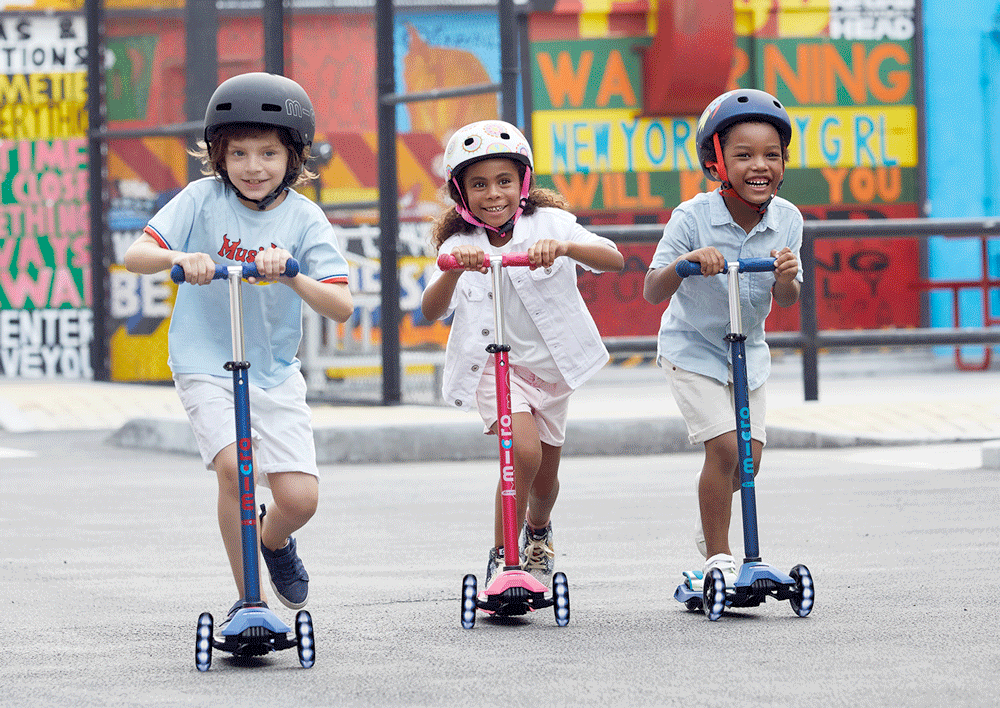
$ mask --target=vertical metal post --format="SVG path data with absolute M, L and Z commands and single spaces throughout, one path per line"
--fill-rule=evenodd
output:
M 800 253 L 801 263 L 805 277 L 801 287 L 799 303 L 800 309 L 800 329 L 805 339 L 802 351 L 804 401 L 818 401 L 817 306 L 815 276 L 816 272 L 815 237 L 805 230 Z
M 285 75 L 284 46 L 285 12 L 284 0 L 264 0 L 263 15 L 265 72 L 281 75 Z
M 517 125 L 517 96 L 518 62 L 517 37 L 515 24 L 516 20 L 513 4 L 513 0 L 498 0 L 498 12 L 501 58 L 501 85 L 502 107 L 501 117 L 505 122 Z
M 185 35 L 185 118 L 189 121 L 203 121 L 208 103 L 218 83 L 218 58 L 217 51 L 218 17 L 215 0 L 187 0 L 184 7 Z M 200 162 L 193 158 L 188 158 L 188 180 L 192 181 L 202 177 Z
M 87 63 L 88 159 L 88 186 L 92 332 L 90 356 L 94 380 L 110 381 L 110 372 L 106 315 L 109 310 L 106 290 L 108 269 L 106 211 L 107 194 L 105 174 L 105 156 L 106 144 L 100 135 L 105 123 L 103 31 L 104 33 L 104 13 L 103 0 L 87 0 L 86 5 L 88 59 Z M 27 166 L 20 167 L 27 172 Z
M 517 34 L 519 45 L 521 85 L 521 105 L 524 117 L 524 125 L 522 131 L 529 144 L 533 144 L 533 129 L 531 117 L 532 113 L 532 83 L 530 45 L 528 31 L 529 16 L 526 11 L 517 12 Z
M 383 97 L 395 93 L 394 32 L 394 13 L 393 0 L 376 0 L 375 22 L 376 26 L 377 94 L 379 98 L 377 118 L 378 130 L 380 263 L 381 297 L 380 315 L 382 360 L 382 401 L 384 405 L 401 403 L 401 376 L 399 331 L 400 315 L 397 241 L 398 221 L 398 186 L 396 140 L 396 104 L 382 101 Z
M 928 195 L 927 173 L 926 102 L 924 60 L 923 0 L 916 0 L 914 8 L 913 65 L 913 80 L 914 102 L 916 106 L 917 150 L 916 185 L 916 198 L 919 217 L 929 217 L 931 208 Z M 918 242 L 919 260 L 919 276 L 924 281 L 929 280 L 928 253 L 928 241 L 921 238 Z M 930 324 L 930 294 L 927 290 L 920 292 L 920 326 L 925 327 Z M 986 175 L 988 180 L 992 173 L 987 171 Z M 985 114 L 988 120 L 989 114 Z

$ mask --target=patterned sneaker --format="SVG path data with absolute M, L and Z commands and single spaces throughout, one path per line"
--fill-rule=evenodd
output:
M 484 587 L 488 588 L 496 577 L 504 570 L 505 564 L 504 548 L 490 548 L 486 574 L 486 578 Z
M 554 570 L 554 555 L 553 535 L 551 521 L 545 528 L 538 532 L 530 530 L 526 521 L 522 531 L 521 550 L 522 568 L 547 588 L 551 586 L 551 581 Z
M 309 576 L 296 552 L 296 543 L 294 538 L 290 537 L 284 548 L 273 551 L 260 544 L 262 554 L 270 576 L 271 586 L 280 601 L 288 608 L 297 610 L 307 605 Z M 261 522 L 266 514 L 266 509 L 261 505 Z

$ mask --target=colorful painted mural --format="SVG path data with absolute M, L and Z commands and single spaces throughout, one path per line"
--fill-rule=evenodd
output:
M 732 58 L 723 86 L 759 87 L 774 93 L 789 107 L 795 131 L 783 193 L 810 218 L 915 216 L 917 175 L 912 3 L 733 0 Z M 644 76 L 667 17 L 683 30 L 694 3 L 688 0 L 551 0 L 534 3 L 528 22 L 528 63 L 523 72 L 539 183 L 562 191 L 584 223 L 664 223 L 676 204 L 709 187 L 696 163 L 694 144 L 696 114 L 656 115 L 645 105 Z M 330 158 L 319 167 L 320 181 L 303 191 L 325 205 L 352 266 L 352 288 L 372 301 L 378 289 L 377 182 L 374 25 L 371 15 L 329 10 L 294 14 L 288 32 L 287 73 L 304 85 L 317 106 L 317 140 L 330 144 Z M 426 250 L 429 222 L 442 207 L 440 158 L 449 133 L 467 121 L 499 115 L 496 95 L 400 105 L 397 109 L 402 297 L 402 346 L 443 346 L 448 329 L 419 317 L 419 296 L 433 262 Z M 108 119 L 110 128 L 140 128 L 183 122 L 184 28 L 180 17 L 114 13 L 123 0 L 109 9 Z M 919 325 L 916 289 L 920 256 L 909 241 L 822 241 L 818 246 L 821 328 Z M 396 10 L 395 44 L 397 92 L 499 82 L 499 32 L 495 13 L 443 11 L 411 12 Z M 109 217 L 115 262 L 152 212 L 185 183 L 187 168 L 184 144 L 175 138 L 111 140 L 107 157 L 113 207 Z M 164 334 L 174 290 L 164 278 L 138 278 L 113 265 L 112 377 L 125 380 L 167 377 Z M 581 286 L 605 336 L 652 336 L 662 308 L 649 307 L 641 298 L 641 280 L 654 246 L 650 244 L 625 244 L 626 273 L 616 278 L 582 275 Z M 222 13 L 219 37 L 220 79 L 262 67 L 263 28 L 259 18 Z M 342 335 L 378 338 L 378 307 L 360 310 Z M 774 312 L 771 329 L 796 328 L 796 311 Z
M 5 229 L 0 236 L 0 376 L 32 378 L 92 378 L 90 356 L 91 337 L 89 230 L 87 193 L 86 32 L 82 16 L 57 14 L 21 16 L 5 12 L 0 21 L 0 218 Z
M 735 0 L 734 5 L 734 49 L 727 86 L 760 88 L 777 96 L 788 109 L 793 125 L 791 153 L 781 194 L 798 205 L 808 219 L 916 217 L 917 122 L 913 88 L 913 3 L 835 3 L 792 0 Z M 707 183 L 697 162 L 694 138 L 697 115 L 649 115 L 643 103 L 642 62 L 655 58 L 647 51 L 657 23 L 650 3 L 611 3 L 608 14 L 634 15 L 632 23 L 619 19 L 615 26 L 648 28 L 640 34 L 591 32 L 600 4 L 583 2 L 556 2 L 551 13 L 530 16 L 533 138 L 539 181 L 564 193 L 579 216 L 594 223 L 664 223 L 674 205 L 716 185 Z M 818 314 L 821 329 L 919 325 L 919 253 L 914 243 L 904 240 L 822 241 L 816 246 L 821 284 Z M 642 336 L 656 330 L 660 310 L 646 306 L 639 291 L 631 301 L 603 293 L 590 302 L 592 310 L 627 308 L 638 317 L 616 318 L 611 311 L 602 316 L 604 336 Z M 774 309 L 768 326 L 772 331 L 798 328 L 797 311 Z M 648 262 L 654 246 L 627 246 L 630 262 Z M 567 22 L 561 15 L 582 13 L 590 6 L 589 22 Z M 688 2 L 659 2 L 659 12 L 672 12 Z

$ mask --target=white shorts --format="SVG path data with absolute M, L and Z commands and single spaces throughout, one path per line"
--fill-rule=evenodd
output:
M 532 414 L 538 431 L 540 441 L 555 447 L 563 447 L 565 437 L 569 398 L 574 390 L 563 381 L 550 384 L 524 368 L 510 365 L 510 375 L 511 413 L 527 412 Z M 489 357 L 476 393 L 477 406 L 485 425 L 484 432 L 488 433 L 497 420 L 496 379 L 493 357 Z
M 253 385 L 249 387 L 251 429 L 254 451 L 255 480 L 262 486 L 268 487 L 267 474 L 287 472 L 303 472 L 319 477 L 311 421 L 311 412 L 305 401 L 306 385 L 301 373 L 297 372 L 279 385 L 265 389 Z M 179 374 L 174 376 L 176 390 L 189 418 L 206 469 L 214 470 L 214 459 L 221 450 L 236 442 L 236 428 L 232 378 L 202 374 Z
M 735 408 L 732 379 L 725 385 L 710 377 L 690 372 L 674 366 L 668 361 L 660 359 L 670 384 L 675 400 L 687 426 L 689 443 L 699 444 L 736 429 Z M 749 401 L 752 438 L 766 445 L 766 437 L 764 423 L 766 415 L 766 400 L 765 385 L 749 392 Z

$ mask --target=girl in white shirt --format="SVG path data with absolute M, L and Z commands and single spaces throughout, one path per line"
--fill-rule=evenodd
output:
M 532 267 L 504 269 L 502 292 L 507 340 L 510 345 L 510 381 L 514 444 L 518 520 L 523 520 L 520 565 L 549 588 L 555 566 L 550 515 L 559 490 L 558 470 L 565 431 L 569 394 L 606 364 L 610 357 L 576 284 L 576 264 L 595 272 L 622 270 L 625 261 L 613 242 L 585 230 L 565 208 L 567 204 L 556 191 L 532 188 L 532 149 L 520 131 L 511 124 L 496 120 L 476 122 L 459 129 L 450 139 L 445 152 L 446 183 L 455 206 L 445 211 L 435 224 L 431 241 L 440 253 L 451 253 L 463 268 L 435 273 L 423 294 L 421 307 L 424 317 L 431 321 L 454 315 L 447 346 L 443 388 L 444 400 L 466 411 L 477 405 L 487 433 L 497 434 L 496 388 L 493 357 L 485 349 L 493 340 L 492 290 L 483 256 L 526 251 Z M 500 486 L 496 492 L 494 544 L 489 553 L 486 587 L 504 567 Z

